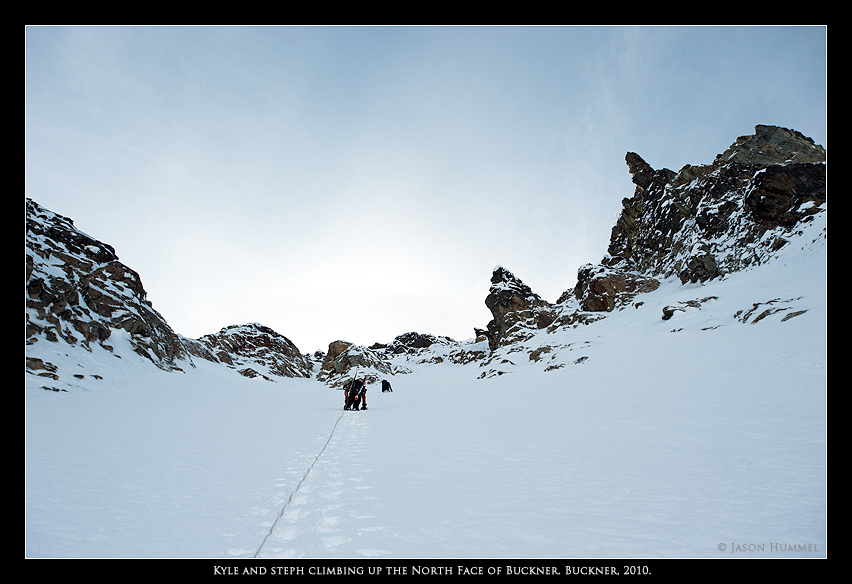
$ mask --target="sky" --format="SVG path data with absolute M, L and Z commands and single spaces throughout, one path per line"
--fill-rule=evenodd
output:
M 340 339 L 368 346 L 413 331 L 468 340 L 492 318 L 484 303 L 494 267 L 505 266 L 548 302 L 574 286 L 578 267 L 602 260 L 623 201 L 634 189 L 623 157 L 635 151 L 653 167 L 677 170 L 687 164 L 708 164 L 740 136 L 754 133 L 755 124 L 770 124 L 796 129 L 827 148 L 827 31 L 825 27 L 421 26 L 351 27 L 343 26 L 263 27 L 30 26 L 25 28 L 25 196 L 74 221 L 77 228 L 114 247 L 121 262 L 139 272 L 149 300 L 177 333 L 194 339 L 233 324 L 258 322 L 291 339 L 303 353 L 321 350 Z

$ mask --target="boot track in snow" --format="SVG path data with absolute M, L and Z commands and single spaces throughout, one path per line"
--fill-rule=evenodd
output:
M 272 534 L 278 521 L 283 515 L 287 507 L 292 501 L 293 497 L 299 490 L 313 468 L 326 449 L 331 440 L 344 413 L 341 414 L 336 421 L 326 442 L 304 474 L 299 482 L 291 493 L 254 555 L 253 558 L 257 557 L 267 540 Z

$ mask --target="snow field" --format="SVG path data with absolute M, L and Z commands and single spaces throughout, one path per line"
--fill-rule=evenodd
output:
M 632 306 L 592 325 L 537 336 L 532 342 L 557 348 L 541 362 L 529 361 L 526 352 L 515 352 L 509 374 L 479 380 L 480 364 L 412 365 L 413 373 L 392 378 L 393 394 L 370 385 L 367 412 L 343 412 L 343 393 L 312 380 L 253 381 L 204 361 L 183 373 L 164 373 L 127 356 L 120 360 L 98 349 L 86 357 L 111 364 L 103 380 L 81 379 L 79 390 L 66 393 L 45 392 L 31 375 L 26 378 L 25 538 L 27 557 L 84 558 L 521 558 L 622 558 L 827 557 L 827 372 L 825 256 L 823 252 L 791 253 L 774 263 L 701 286 L 667 283 Z M 662 320 L 662 306 L 707 297 L 716 298 Z M 744 324 L 741 315 L 756 303 L 784 310 Z M 55 349 L 41 342 L 27 353 Z M 544 372 L 554 362 L 564 368 Z
M 712 331 L 702 334 L 717 353 L 697 361 L 689 360 L 700 340 L 652 346 L 610 341 L 589 345 L 587 360 L 569 369 L 547 373 L 524 371 L 489 380 L 475 380 L 476 367 L 431 367 L 393 380 L 395 392 L 370 391 L 367 412 L 342 412 L 342 393 L 303 379 L 273 385 L 224 377 L 200 367 L 178 385 L 167 385 L 170 375 L 154 375 L 145 388 L 69 395 L 30 394 L 27 429 L 27 550 L 34 557 L 214 557 L 317 558 L 717 557 L 719 542 L 810 542 L 825 553 L 825 397 L 823 384 L 814 382 L 807 354 L 794 359 L 784 338 L 756 334 L 752 341 L 777 358 L 766 366 L 740 343 L 717 342 Z M 623 369 L 605 363 L 608 353 L 620 354 Z

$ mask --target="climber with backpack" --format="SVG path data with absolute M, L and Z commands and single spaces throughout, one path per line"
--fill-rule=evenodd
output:
M 350 410 L 349 403 L 349 393 L 351 389 L 354 379 L 348 381 L 343 385 L 344 397 L 344 410 Z
M 345 385 L 344 388 L 346 400 L 345 410 L 367 410 L 366 397 L 366 375 L 363 380 L 354 379 Z

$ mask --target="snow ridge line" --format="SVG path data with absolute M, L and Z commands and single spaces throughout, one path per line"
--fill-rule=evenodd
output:
M 334 425 L 326 442 L 311 464 L 308 468 L 299 482 L 288 498 L 260 545 L 253 558 L 257 557 L 268 538 L 272 533 L 278 521 L 282 516 L 287 507 L 291 502 L 294 495 L 297 493 L 310 472 L 326 449 L 331 440 L 338 425 L 344 414 L 345 413 L 341 413 Z

